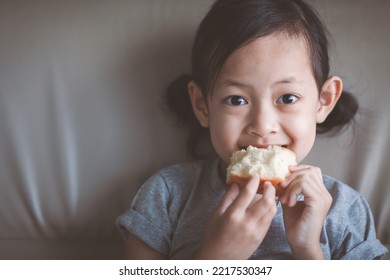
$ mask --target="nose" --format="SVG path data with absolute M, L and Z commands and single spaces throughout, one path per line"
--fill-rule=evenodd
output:
M 278 133 L 280 129 L 277 113 L 274 108 L 265 106 L 257 106 L 250 111 L 249 118 L 247 129 L 247 133 L 253 136 L 262 137 Z

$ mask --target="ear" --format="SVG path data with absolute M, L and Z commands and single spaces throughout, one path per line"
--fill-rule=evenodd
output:
M 190 81 L 188 85 L 188 92 L 191 102 L 193 111 L 199 122 L 201 126 L 205 127 L 205 128 L 209 127 L 209 114 L 206 101 L 199 86 L 194 81 Z
M 343 87 L 342 79 L 336 76 L 332 76 L 326 80 L 322 88 L 319 98 L 317 110 L 317 123 L 323 123 L 327 117 L 333 109 L 340 97 L 342 93 Z

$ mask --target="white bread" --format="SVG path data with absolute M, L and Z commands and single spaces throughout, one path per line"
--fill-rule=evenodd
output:
M 270 146 L 266 148 L 257 148 L 252 146 L 248 146 L 247 149 L 244 149 L 234 152 L 231 158 L 231 162 L 227 170 L 227 184 L 229 185 L 235 182 L 240 185 L 245 185 L 254 173 L 259 173 L 261 181 L 258 192 L 262 194 L 262 186 L 265 181 L 270 181 L 276 189 L 276 195 L 279 196 L 282 194 L 282 188 L 278 186 L 290 174 L 289 169 L 289 165 L 296 165 L 296 156 L 291 150 L 276 145 L 274 146 Z

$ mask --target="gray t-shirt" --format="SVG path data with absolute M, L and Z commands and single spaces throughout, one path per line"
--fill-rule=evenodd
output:
M 189 162 L 171 166 L 161 170 L 144 183 L 138 192 L 129 209 L 117 219 L 116 223 L 126 239 L 127 231 L 131 232 L 151 247 L 163 254 L 167 255 L 169 259 L 191 259 L 199 246 L 210 217 L 226 190 L 227 186 L 220 177 L 218 172 L 219 160 L 214 158 L 208 160 Z M 333 202 L 323 226 L 320 242 L 326 259 L 376 259 L 384 255 L 388 251 L 377 238 L 372 214 L 367 202 L 359 193 L 348 186 L 328 176 L 323 176 L 324 183 L 333 198 Z M 277 213 L 263 242 L 253 254 L 251 259 L 292 259 L 291 250 L 286 239 L 281 205 L 277 205 Z

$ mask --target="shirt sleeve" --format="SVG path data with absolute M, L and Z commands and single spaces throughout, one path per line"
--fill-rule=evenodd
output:
M 170 243 L 172 232 L 171 220 L 169 216 L 169 212 L 170 194 L 166 184 L 162 176 L 156 174 L 146 181 L 136 195 L 129 209 L 123 214 L 116 219 L 116 224 L 125 240 L 129 231 L 148 245 L 162 254 L 169 255 L 170 247 Z
M 337 259 L 346 260 L 364 260 L 379 259 L 385 255 L 387 251 L 386 247 L 382 245 L 380 241 L 377 239 L 373 215 L 372 214 L 368 203 L 365 198 L 359 195 L 351 205 L 347 212 L 344 222 L 344 231 L 342 234 L 342 241 L 341 245 L 335 253 L 333 257 Z

